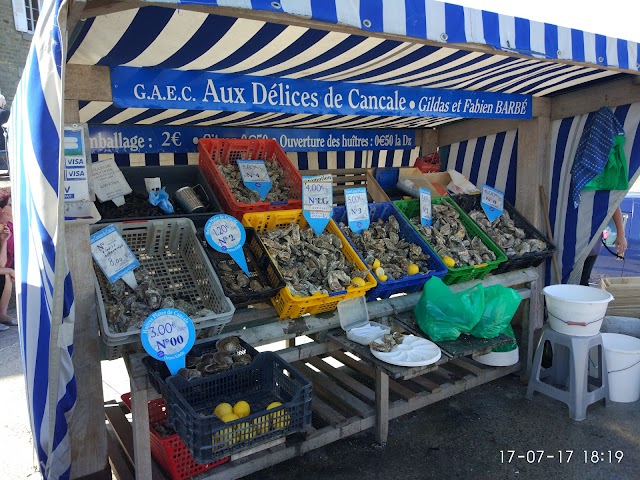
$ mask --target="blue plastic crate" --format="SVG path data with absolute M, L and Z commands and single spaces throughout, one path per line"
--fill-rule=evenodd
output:
M 385 190 L 394 190 L 398 182 L 399 174 L 399 168 L 376 168 L 375 172 L 374 177 L 380 186 Z
M 444 277 L 448 270 L 441 260 L 395 206 L 390 202 L 369 204 L 369 213 L 371 223 L 381 220 L 386 221 L 393 214 L 399 223 L 401 238 L 420 246 L 424 252 L 430 257 L 427 263 L 430 273 L 420 273 L 413 275 L 408 275 L 397 280 L 389 279 L 383 283 L 376 278 L 378 285 L 366 293 L 367 301 L 372 301 L 378 298 L 389 298 L 392 294 L 403 293 L 411 293 L 420 291 L 427 280 L 433 276 Z M 348 224 L 347 215 L 345 207 L 333 207 L 333 218 L 334 222 Z M 355 247 L 346 234 L 345 235 L 364 262 L 363 254 Z

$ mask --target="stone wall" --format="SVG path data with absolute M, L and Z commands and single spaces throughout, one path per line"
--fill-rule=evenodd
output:
M 12 103 L 26 60 L 29 51 L 32 35 L 22 33 L 17 31 L 14 24 L 12 2 L 11 0 L 0 0 L 0 91 L 5 97 L 9 106 Z

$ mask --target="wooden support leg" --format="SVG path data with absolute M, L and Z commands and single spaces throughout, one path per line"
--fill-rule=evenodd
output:
M 131 394 L 133 427 L 134 457 L 136 477 L 137 480 L 151 480 L 152 476 L 151 455 L 149 439 L 149 427 L 148 404 L 147 386 L 145 380 L 131 376 Z
M 376 388 L 375 392 L 376 400 L 376 440 L 380 445 L 384 446 L 386 443 L 388 435 L 389 413 L 389 379 L 388 375 L 378 368 L 376 368 Z

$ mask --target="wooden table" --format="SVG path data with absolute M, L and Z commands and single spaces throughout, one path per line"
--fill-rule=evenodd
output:
M 341 330 L 338 314 L 334 311 L 287 321 L 276 319 L 272 308 L 239 310 L 224 331 L 224 335 L 235 332 L 251 345 L 258 346 L 282 340 L 293 340 L 302 335 L 311 337 L 315 341 L 281 350 L 277 353 L 314 384 L 313 415 L 322 422 L 314 424 L 304 436 L 287 437 L 287 442 L 240 458 L 234 455 L 231 461 L 215 468 L 204 479 L 226 479 L 240 477 L 373 427 L 378 441 L 386 442 L 390 420 L 466 390 L 520 370 L 524 375 L 530 367 L 533 335 L 528 319 L 535 314 L 536 302 L 530 302 L 529 310 L 525 316 L 521 346 L 521 362 L 510 367 L 487 367 L 476 363 L 467 357 L 471 352 L 484 353 L 498 344 L 508 342 L 504 337 L 472 347 L 466 339 L 454 345 L 440 345 L 444 355 L 435 365 L 408 368 L 389 365 L 376 359 L 367 348 L 349 341 Z M 157 395 L 147 382 L 147 372 L 141 362 L 142 354 L 132 354 L 124 356 L 131 382 L 133 430 L 133 451 L 130 455 L 135 461 L 136 479 L 162 478 L 152 468 L 149 440 L 148 400 Z M 367 304 L 370 318 L 382 323 L 410 326 L 411 312 L 421 296 L 417 293 Z M 482 285 L 522 286 L 519 290 L 524 299 L 538 294 L 537 275 L 532 268 L 487 278 Z M 479 283 L 475 281 L 450 287 L 457 292 Z M 341 368 L 331 367 L 329 359 L 340 362 Z M 375 384 L 373 392 L 368 382 Z M 390 392 L 396 398 L 390 401 Z

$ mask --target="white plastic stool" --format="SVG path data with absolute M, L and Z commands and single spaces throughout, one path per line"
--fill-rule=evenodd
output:
M 532 400 L 535 390 L 568 405 L 570 418 L 580 421 L 585 419 L 587 406 L 604 398 L 605 407 L 609 399 L 609 387 L 607 377 L 606 361 L 603 349 L 601 333 L 591 336 L 573 336 L 560 333 L 546 326 L 535 354 L 527 391 L 527 399 Z M 599 354 L 598 368 L 600 386 L 592 391 L 588 391 L 589 383 L 589 351 L 596 346 Z M 542 356 L 546 340 L 550 342 L 553 354 L 551 368 L 542 368 Z M 551 383 L 542 382 L 546 377 L 550 379 Z M 565 388 L 560 388 L 555 385 L 560 385 Z

